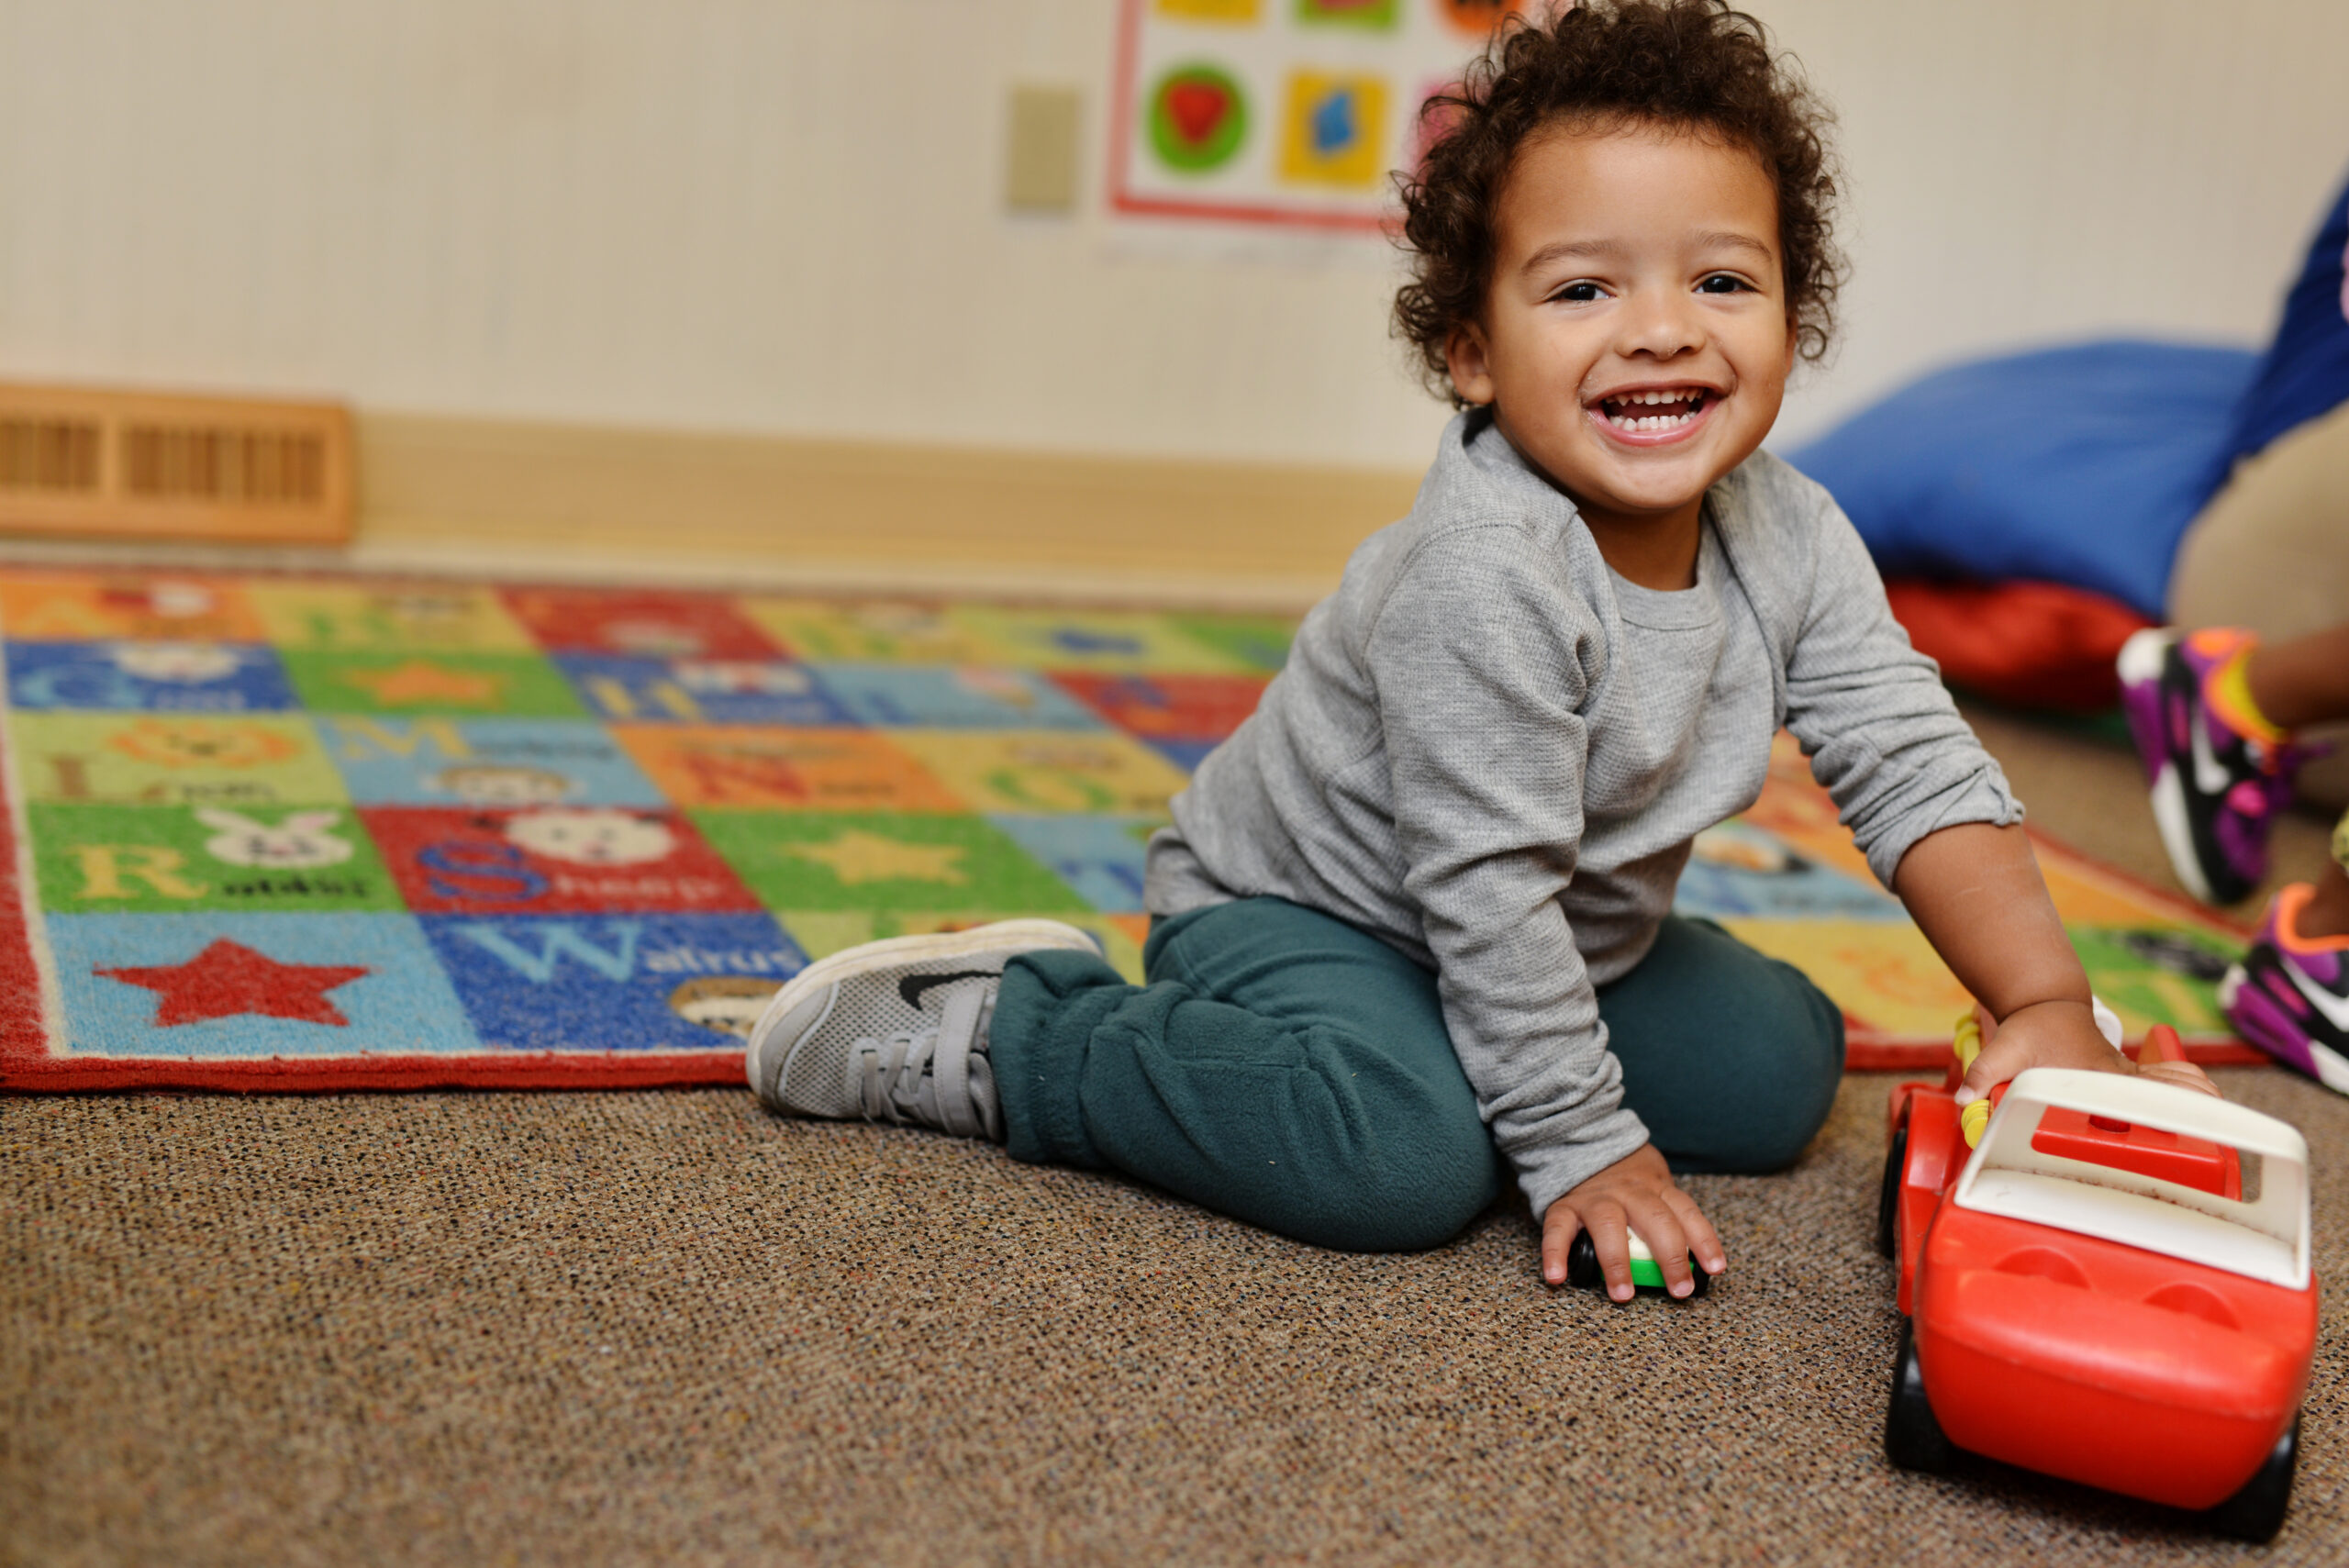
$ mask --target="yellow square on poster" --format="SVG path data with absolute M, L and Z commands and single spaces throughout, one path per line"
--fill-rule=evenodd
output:
M 1156 0 L 1156 9 L 1160 15 L 1187 21 L 1245 25 L 1253 23 L 1259 19 L 1260 0 Z
M 1297 71 L 1289 79 L 1278 172 L 1284 181 L 1363 190 L 1377 187 L 1386 172 L 1388 150 L 1386 126 L 1388 89 L 1382 78 L 1360 73 Z

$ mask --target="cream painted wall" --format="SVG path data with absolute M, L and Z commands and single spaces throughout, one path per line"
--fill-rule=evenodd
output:
M 1383 329 L 1392 264 L 1141 258 L 1112 244 L 1097 199 L 1113 0 L 0 0 L 0 375 L 339 394 L 370 407 L 1083 450 L 1416 467 L 1442 411 L 1415 389 Z M 2264 332 L 2310 223 L 2349 157 L 2349 6 L 2339 0 L 1753 0 L 1842 112 L 1856 274 L 1841 356 L 1800 388 L 1782 431 L 1790 436 L 1935 360 L 1977 349 L 2117 328 L 2252 340 Z M 1073 220 L 1008 218 L 998 208 L 1004 89 L 1016 79 L 1083 84 L 1093 111 L 1085 211 Z

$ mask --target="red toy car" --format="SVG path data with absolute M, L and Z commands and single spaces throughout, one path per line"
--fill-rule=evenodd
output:
M 2288 1511 L 2318 1320 L 2318 1291 L 2310 1271 L 2307 1145 L 2288 1123 L 2188 1089 L 2110 1073 L 2033 1068 L 2010 1082 L 1970 1157 L 1954 1095 L 1971 1051 L 1961 1054 L 1943 1086 L 1911 1084 L 1896 1088 L 1878 1222 L 1880 1249 L 1897 1260 L 1904 1324 L 1886 1430 L 1887 1456 L 1903 1469 L 1943 1471 L 1961 1450 L 2154 1502 L 2203 1511 L 2212 1528 L 2252 1541 L 2272 1539 Z M 2171 1031 L 2157 1029 L 2145 1048 L 2158 1059 L 2180 1055 Z

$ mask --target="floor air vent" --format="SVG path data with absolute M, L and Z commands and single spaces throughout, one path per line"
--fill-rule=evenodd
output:
M 277 403 L 0 384 L 0 530 L 45 534 L 336 543 L 350 538 L 353 492 L 352 438 L 348 411 L 337 405 Z

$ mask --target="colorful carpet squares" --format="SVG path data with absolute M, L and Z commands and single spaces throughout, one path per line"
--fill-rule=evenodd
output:
M 448 1085 L 607 1086 L 739 1082 L 742 1031 L 776 984 L 814 958 L 875 936 L 1050 914 L 1093 931 L 1118 967 L 1139 977 L 1142 845 L 1195 762 L 1243 719 L 1285 655 L 1290 623 L 1267 617 L 260 576 L 217 577 L 1 570 L 11 877 L 0 893 L 0 1085 L 22 1090 L 158 1086 L 295 1090 Z M 1680 902 L 1813 973 L 1852 1018 L 1854 1065 L 1936 1065 L 1963 996 L 1896 905 L 1869 878 L 1790 749 L 1755 810 L 1701 840 Z M 2168 1020 L 2200 1040 L 2224 1039 L 2210 984 L 2237 941 L 2227 927 L 2054 846 L 2041 853 L 2100 989 L 2136 1028 Z

